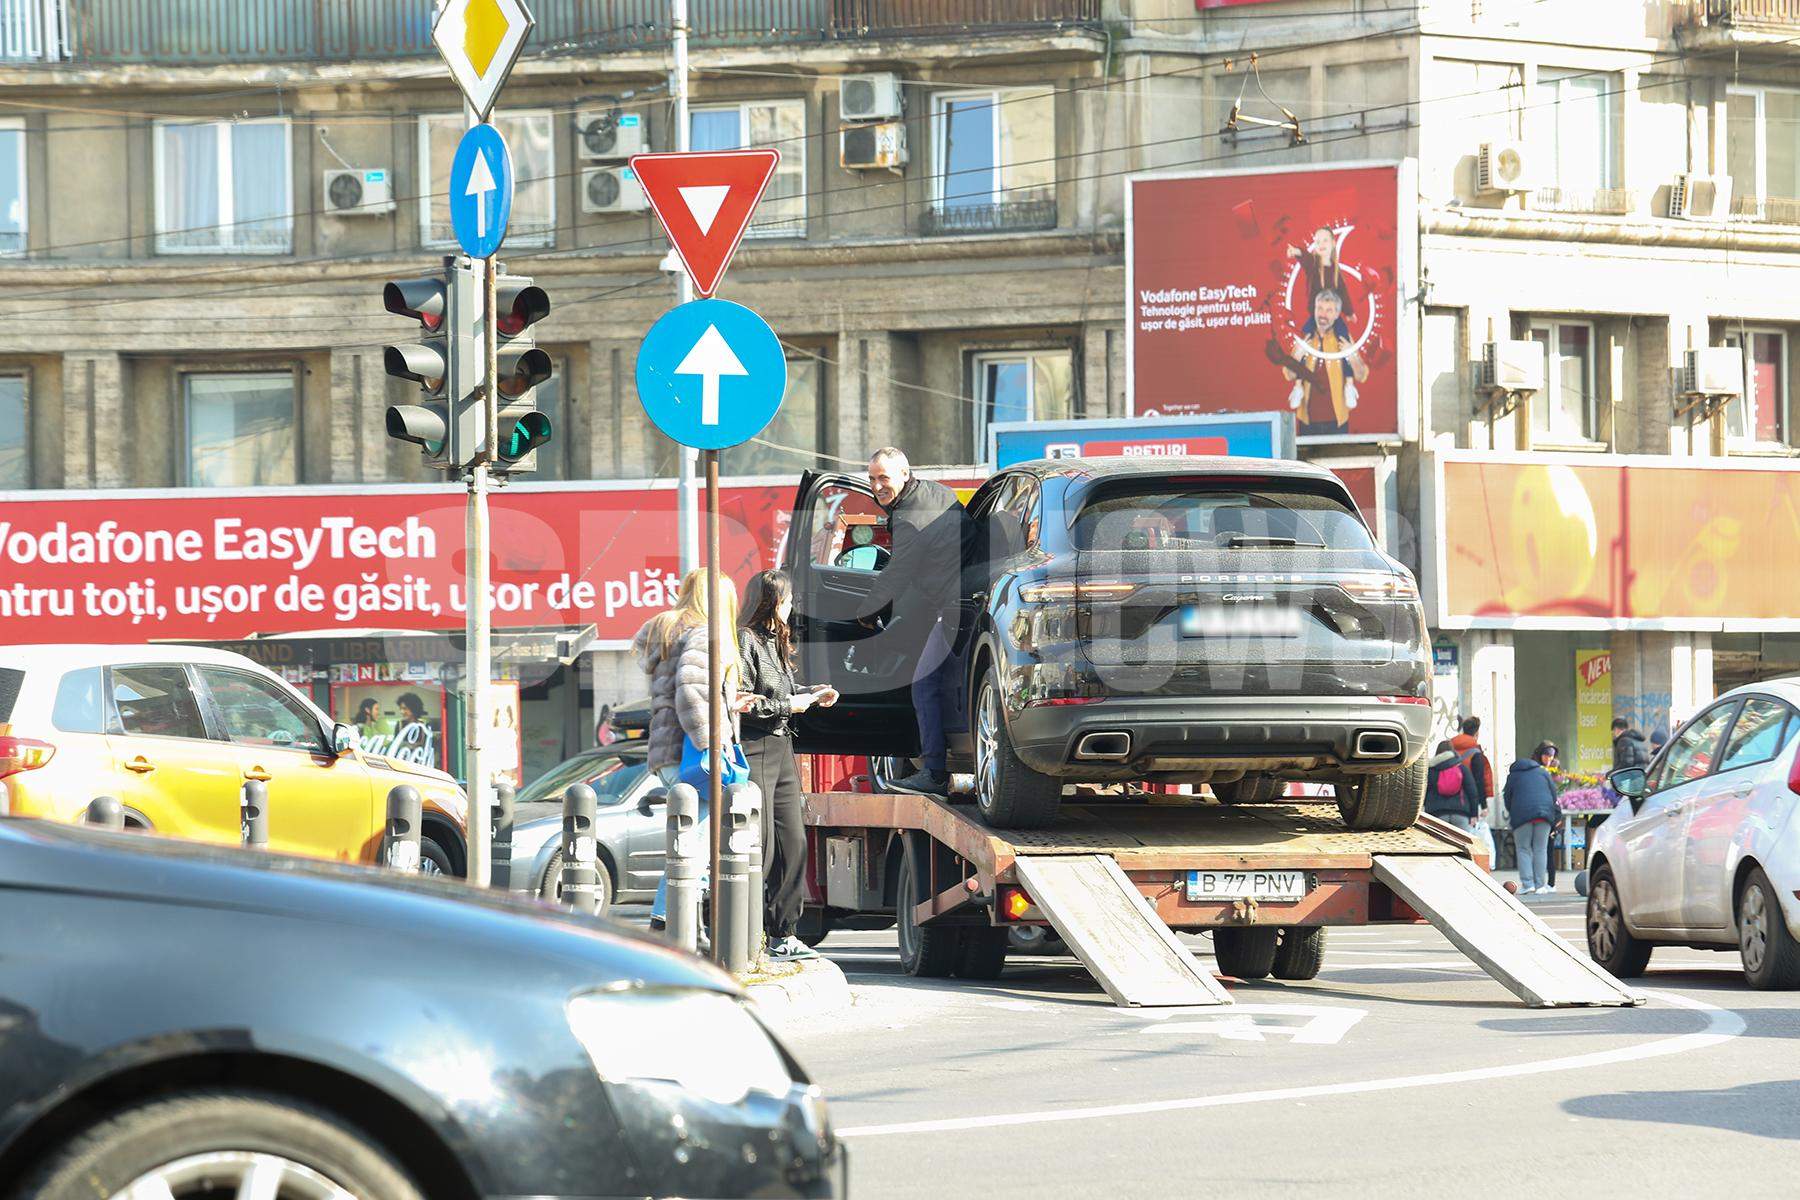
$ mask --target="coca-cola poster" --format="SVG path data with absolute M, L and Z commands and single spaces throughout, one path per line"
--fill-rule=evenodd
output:
M 1136 177 L 1129 181 L 1127 204 L 1128 389 L 1132 416 L 1172 416 L 1273 411 L 1290 416 L 1301 444 L 1399 439 L 1403 399 L 1413 382 L 1409 318 L 1403 307 L 1417 226 L 1405 205 L 1407 164 L 1385 163 L 1273 168 L 1223 173 Z
M 353 727 L 362 752 L 448 771 L 447 746 L 444 736 L 445 691 L 442 686 L 412 681 L 332 685 L 332 707 L 335 720 Z

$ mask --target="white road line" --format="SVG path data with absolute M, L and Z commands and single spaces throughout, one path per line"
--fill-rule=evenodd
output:
M 1717 1046 L 1743 1033 L 1747 1025 L 1737 1013 L 1673 993 L 1650 993 L 1663 1002 L 1706 1014 L 1707 1024 L 1704 1030 L 1615 1049 L 1502 1066 L 1312 1086 L 1239 1092 L 1159 1101 L 840 1128 L 839 1136 L 849 1138 L 950 1132 L 1130 1116 L 1267 1102 L 1345 1095 L 1474 1082 L 1582 1069 L 1660 1057 Z

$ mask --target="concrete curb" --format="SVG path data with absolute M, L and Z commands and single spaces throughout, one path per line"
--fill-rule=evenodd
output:
M 746 980 L 745 991 L 763 1017 L 776 1022 L 795 1017 L 821 1014 L 849 1008 L 852 1002 L 849 986 L 841 968 L 827 958 L 821 957 L 773 965 L 764 960 Z

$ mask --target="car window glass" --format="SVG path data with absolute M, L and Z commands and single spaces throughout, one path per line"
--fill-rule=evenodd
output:
M 1720 770 L 1724 771 L 1766 762 L 1774 758 L 1781 748 L 1789 711 L 1782 702 L 1760 697 L 1748 698 L 1734 724 L 1720 763 Z
M 517 795 L 515 802 L 521 804 L 551 799 L 560 799 L 563 789 L 580 778 L 591 765 L 600 760 L 598 756 L 582 756 L 561 763 L 535 780 Z
M 201 673 L 219 711 L 228 737 L 235 743 L 321 752 L 326 748 L 319 722 L 298 700 L 282 692 L 275 684 L 244 673 L 201 667 Z
M 128 735 L 194 738 L 202 739 L 208 736 L 184 668 L 177 666 L 114 667 L 111 672 L 111 692 L 121 731 Z
M 1032 533 L 1031 524 L 1037 490 L 1034 480 L 1025 475 L 1017 475 L 1005 483 L 982 524 L 986 537 L 986 562 L 995 566 L 1021 553 L 1029 546 Z
M 1285 548 L 1367 551 L 1375 548 L 1369 532 L 1356 513 L 1338 500 L 1313 492 L 1266 487 L 1234 487 L 1203 481 L 1186 486 L 1179 481 L 1153 480 L 1137 486 L 1106 489 L 1083 505 L 1072 529 L 1077 548 L 1096 550 Z
M 826 484 L 819 490 L 810 513 L 809 557 L 812 564 L 875 572 L 885 565 L 891 544 L 885 512 L 868 492 L 841 484 Z
M 1736 706 L 1736 701 L 1710 708 L 1683 729 L 1670 746 L 1658 773 L 1657 790 L 1666 790 L 1704 777 L 1712 771 L 1720 737 Z
M 584 782 L 594 789 L 598 804 L 604 806 L 622 801 L 647 771 L 645 760 L 607 755 L 588 755 L 567 761 L 532 783 L 517 799 L 517 803 L 560 801 L 567 787 L 578 782 Z
M 62 732 L 99 733 L 103 730 L 102 673 L 101 668 L 93 667 L 65 673 L 60 680 L 52 711 L 52 725 Z

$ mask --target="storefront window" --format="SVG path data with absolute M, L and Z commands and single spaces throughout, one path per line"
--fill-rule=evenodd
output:
M 187 375 L 186 380 L 187 483 L 195 487 L 292 485 L 298 481 L 297 444 L 297 413 L 294 378 L 291 373 L 266 374 Z

